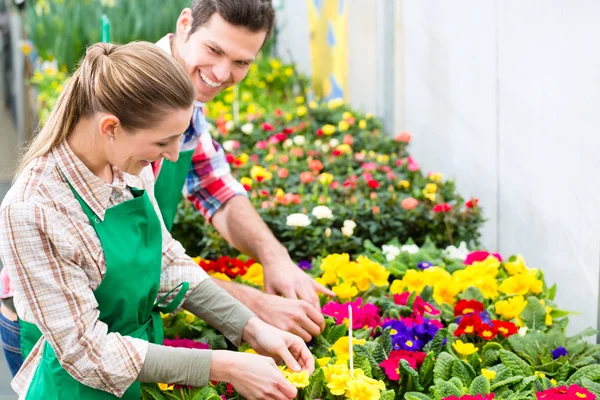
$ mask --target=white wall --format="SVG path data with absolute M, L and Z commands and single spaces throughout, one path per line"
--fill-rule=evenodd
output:
M 457 179 L 459 192 L 479 196 L 489 221 L 484 231 L 485 245 L 506 255 L 521 252 L 530 266 L 543 269 L 549 282 L 559 284 L 557 300 L 561 307 L 583 313 L 572 318 L 571 332 L 597 324 L 600 240 L 600 187 L 594 183 L 600 169 L 600 137 L 596 131 L 600 123 L 600 54 L 597 50 L 600 33 L 600 3 L 594 0 L 524 0 L 517 2 L 494 0 L 427 1 L 403 0 L 405 99 L 405 128 L 416 134 L 412 151 L 427 169 L 442 171 Z

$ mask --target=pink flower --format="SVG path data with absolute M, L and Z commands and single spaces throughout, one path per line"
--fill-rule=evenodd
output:
M 408 143 L 410 142 L 412 138 L 412 134 L 408 132 L 404 131 L 404 132 L 399 133 L 395 138 L 396 141 L 401 142 Z
M 268 142 L 263 140 L 256 143 L 256 148 L 259 149 L 263 150 L 268 148 Z
M 377 165 L 373 162 L 369 162 L 367 163 L 363 163 L 362 165 L 362 169 L 365 171 L 373 171 L 377 169 Z
M 269 123 L 265 123 L 262 125 L 262 129 L 265 131 L 273 131 L 274 129 L 273 125 L 267 124 Z
M 387 359 L 380 364 L 379 364 L 384 370 L 389 379 L 397 382 L 400 378 L 398 371 L 400 362 L 402 359 L 406 360 L 413 369 L 417 369 L 423 362 L 427 355 L 424 352 L 400 350 L 392 350 Z
M 353 302 L 349 302 L 341 304 L 332 300 L 322 308 L 322 314 L 333 317 L 338 325 L 343 323 L 349 318 L 348 309 L 348 305 L 352 306 L 353 316 L 353 329 L 370 328 L 374 328 L 381 325 L 380 309 L 372 303 L 366 303 L 361 306 L 362 302 L 360 297 Z
M 396 161 L 396 165 L 397 167 L 401 167 L 403 164 L 403 163 L 402 159 L 397 159 Z
M 407 158 L 407 162 L 409 171 L 414 172 L 418 171 L 420 167 L 418 163 L 410 156 L 408 157 Z
M 365 154 L 358 152 L 354 154 L 356 161 L 364 161 L 365 157 L 366 158 Z
M 395 175 L 392 171 L 388 171 L 387 174 L 388 179 L 392 180 L 395 179 Z
M 347 134 L 346 134 L 343 139 L 343 143 L 345 144 L 352 145 L 353 143 L 353 137 L 351 135 Z
M 452 207 L 449 204 L 445 203 L 440 203 L 442 204 L 438 204 L 433 208 L 433 212 L 440 213 L 445 213 L 451 211 Z
M 284 179 L 288 177 L 289 173 L 289 171 L 285 168 L 280 168 L 278 171 L 278 177 Z
M 439 315 L 441 312 L 430 304 L 424 301 L 420 296 L 416 296 L 413 306 L 413 314 L 417 317 L 421 317 L 425 312 L 433 316 Z M 404 292 L 398 295 L 398 294 L 393 296 L 393 300 L 395 304 L 401 305 L 405 306 L 407 303 L 410 296 L 410 292 Z M 431 320 L 432 323 L 440 321 Z M 402 320 L 407 320 L 406 318 Z M 442 327 L 440 323 L 440 328 Z
M 474 262 L 478 262 L 483 261 L 489 257 L 491 255 L 498 259 L 498 261 L 502 262 L 502 257 L 497 253 L 493 253 L 493 254 L 487 251 L 474 251 L 468 255 L 464 262 L 465 265 L 472 265 Z
M 402 207 L 407 210 L 411 210 L 417 207 L 419 203 L 419 201 L 411 197 L 404 199 L 401 203 Z
M 164 346 L 181 348 L 198 349 L 210 349 L 210 346 L 208 344 L 196 341 L 189 339 L 181 339 L 177 337 L 174 339 L 164 339 Z

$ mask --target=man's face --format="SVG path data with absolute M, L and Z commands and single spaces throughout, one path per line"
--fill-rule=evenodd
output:
M 242 27 L 233 26 L 224 20 L 219 14 L 215 13 L 206 24 L 197 29 L 193 34 L 178 35 L 183 40 L 177 40 L 177 59 L 182 63 L 192 80 L 197 90 L 197 100 L 201 102 L 207 102 L 211 100 L 221 91 L 240 82 L 246 75 L 251 65 L 264 42 L 266 35 L 266 31 L 254 33 Z M 188 26 L 192 26 L 190 20 Z M 180 26 L 178 22 L 178 32 Z

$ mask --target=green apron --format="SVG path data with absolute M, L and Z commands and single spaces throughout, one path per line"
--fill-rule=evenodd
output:
M 194 152 L 194 150 L 184 151 L 179 153 L 178 161 L 174 163 L 164 158 L 158 178 L 155 183 L 155 196 L 165 224 L 169 231 L 172 229 L 178 205 L 181 199 L 182 188 L 185 183 L 188 172 Z M 19 320 L 20 324 L 20 341 L 22 358 L 25 360 L 42 335 L 36 325 L 25 321 Z
M 163 327 L 160 312 L 173 312 L 182 301 L 189 286 L 187 282 L 180 284 L 182 288 L 172 302 L 165 307 L 158 307 L 155 303 L 159 288 L 162 268 L 162 239 L 160 221 L 145 191 L 131 188 L 134 198 L 106 210 L 104 222 L 100 220 L 72 187 L 70 187 L 100 239 L 106 260 L 106 272 L 103 280 L 94 293 L 100 313 L 99 320 L 107 324 L 109 333 L 114 332 L 159 344 L 163 342 Z M 26 399 L 43 399 L 54 400 L 64 399 L 67 392 L 69 399 L 117 399 L 117 397 L 107 392 L 86 386 L 75 379 L 63 369 L 49 343 L 45 341 L 42 357 L 28 390 Z M 141 395 L 139 382 L 133 382 L 121 399 L 139 400 Z M 164 300 L 165 296 L 157 304 Z
M 193 148 L 192 150 L 180 152 L 178 160 L 174 162 L 164 159 L 157 179 L 155 183 L 155 197 L 159 206 L 165 225 L 170 232 L 176 215 L 178 205 L 181 199 L 182 189 L 185 183 L 194 152 Z

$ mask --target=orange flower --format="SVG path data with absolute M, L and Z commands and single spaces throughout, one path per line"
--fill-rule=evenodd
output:
M 289 174 L 289 171 L 285 168 L 280 168 L 278 171 L 278 176 L 283 179 L 287 178 Z
M 401 203 L 402 207 L 407 210 L 411 210 L 417 207 L 419 203 L 418 200 L 415 199 L 411 197 L 404 199 Z
M 316 173 L 319 173 L 324 167 L 321 161 L 319 160 L 311 160 L 308 164 L 308 168 Z
M 313 173 L 309 171 L 305 171 L 300 174 L 300 179 L 302 183 L 306 184 L 310 183 L 314 181 L 314 177 Z

